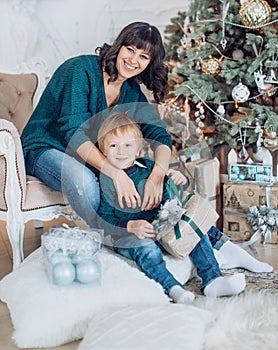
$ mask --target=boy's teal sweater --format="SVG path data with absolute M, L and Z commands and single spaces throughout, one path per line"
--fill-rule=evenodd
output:
M 129 208 L 125 206 L 123 209 L 119 207 L 117 195 L 112 179 L 100 173 L 99 183 L 100 182 L 101 195 L 100 206 L 97 213 L 97 226 L 104 230 L 104 235 L 111 235 L 114 241 L 123 236 L 129 235 L 126 229 L 128 220 L 145 220 L 149 222 L 153 222 L 157 215 L 160 208 L 160 206 L 148 211 L 143 211 L 139 208 Z M 128 176 L 132 179 L 141 198 L 143 202 L 144 186 L 146 181 L 151 173 L 154 163 L 151 159 L 143 158 L 139 158 L 138 161 L 142 167 L 136 164 L 125 170 Z M 166 201 L 169 197 L 169 196 L 164 185 L 164 189 L 162 202 Z M 167 175 L 164 180 L 167 181 Z
M 76 157 L 76 149 L 84 142 L 90 140 L 96 143 L 99 126 L 105 117 L 112 111 L 108 109 L 105 93 L 102 73 L 96 55 L 81 55 L 67 60 L 55 71 L 44 91 L 37 106 L 23 131 L 21 138 L 26 165 L 27 174 L 34 175 L 34 167 L 37 159 L 46 149 L 54 148 L 72 155 Z M 149 140 L 153 149 L 160 144 L 165 144 L 171 148 L 171 138 L 165 129 L 165 125 L 151 104 L 147 103 L 147 100 L 140 87 L 132 78 L 124 82 L 118 104 L 113 110 L 125 112 L 140 124 L 145 139 Z

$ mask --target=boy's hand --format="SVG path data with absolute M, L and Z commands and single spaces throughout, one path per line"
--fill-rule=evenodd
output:
M 157 232 L 152 224 L 145 220 L 129 220 L 127 224 L 127 231 L 134 234 L 140 239 L 151 238 L 155 238 L 157 233 Z
M 181 184 L 184 185 L 188 185 L 188 181 L 187 177 L 186 177 L 179 171 L 173 169 L 169 169 L 167 175 L 167 176 L 171 177 L 171 178 L 175 184 L 177 186 Z

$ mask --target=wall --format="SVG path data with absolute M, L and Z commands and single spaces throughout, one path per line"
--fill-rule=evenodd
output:
M 130 22 L 139 20 L 146 21 L 157 26 L 162 35 L 166 25 L 170 23 L 170 19 L 176 15 L 178 11 L 186 10 L 190 0 L 140 0 L 140 6 L 138 0 L 104 0 L 95 2 L 90 0 L 0 0 L 0 20 L 1 24 L 0 39 L 0 67 L 12 68 L 33 57 L 40 57 L 46 61 L 51 73 L 65 58 L 81 53 L 89 53 L 94 52 L 95 48 L 105 42 L 110 43 L 122 27 Z

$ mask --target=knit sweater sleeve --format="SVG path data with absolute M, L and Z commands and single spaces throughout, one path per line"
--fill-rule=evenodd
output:
M 118 208 L 117 198 L 115 190 L 111 180 L 107 176 L 102 176 L 102 184 L 104 189 L 101 190 L 100 206 L 97 213 L 97 226 L 104 230 L 105 235 L 118 236 L 123 236 L 129 234 L 126 229 L 127 224 L 128 220 L 123 214 L 124 213 L 119 214 L 120 212 Z
M 95 83 L 92 78 L 92 71 L 99 68 L 97 67 L 90 67 L 91 63 L 90 61 L 86 62 L 86 56 L 81 56 L 67 62 L 62 68 L 60 74 L 57 75 L 57 79 L 64 79 L 63 98 L 63 103 L 61 107 L 60 117 L 58 121 L 60 125 L 60 129 L 65 136 L 65 142 L 74 152 L 83 143 L 90 140 L 90 138 L 85 131 L 87 129 L 86 125 L 91 115 L 91 111 L 89 110 L 88 101 L 91 91 L 91 86 Z
M 156 104 L 149 103 L 146 97 L 139 87 L 138 88 L 137 103 L 129 104 L 124 106 L 120 106 L 120 108 L 126 108 L 129 115 L 133 115 L 136 122 L 140 125 L 143 136 L 146 141 L 150 143 L 151 148 L 155 151 L 155 150 L 160 144 L 167 145 L 172 150 L 172 140 L 170 135 L 166 129 L 166 124 L 161 118 L 158 112 Z M 129 90 L 132 91 L 132 89 Z

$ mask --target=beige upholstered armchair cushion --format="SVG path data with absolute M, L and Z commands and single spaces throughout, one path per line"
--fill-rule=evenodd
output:
M 21 142 L 20 135 L 28 120 L 32 113 L 36 101 L 39 97 L 46 83 L 47 77 L 38 72 L 38 66 L 34 65 L 34 73 L 29 66 L 30 73 L 19 74 L 11 73 L 0 73 L 0 220 L 6 221 L 7 232 L 12 246 L 14 267 L 18 266 L 21 261 L 24 257 L 23 252 L 24 227 L 26 222 L 32 220 L 49 221 L 62 215 L 71 220 L 77 219 L 61 192 L 55 191 L 48 187 L 37 178 L 30 176 L 26 176 L 25 166 Z
M 16 127 L 20 135 L 29 118 L 33 110 L 33 98 L 38 85 L 38 77 L 34 74 L 8 74 L 0 73 L 0 118 L 8 120 L 12 122 Z

